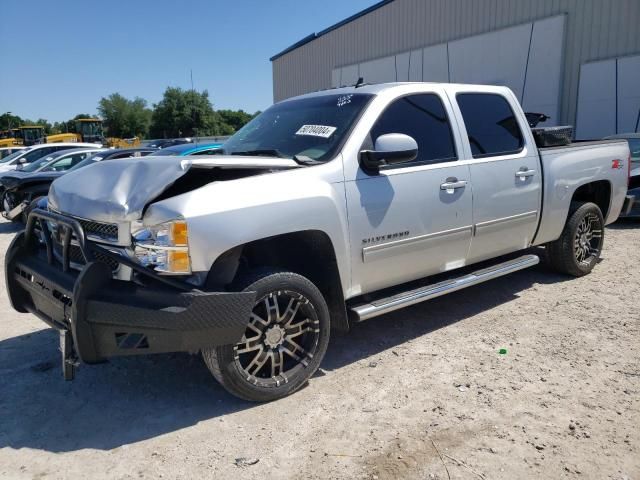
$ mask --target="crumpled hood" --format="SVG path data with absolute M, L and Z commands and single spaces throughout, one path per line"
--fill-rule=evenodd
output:
M 205 169 L 217 168 L 226 169 L 283 169 L 299 167 L 293 160 L 274 158 L 230 156 L 214 156 L 193 158 L 165 156 L 148 156 L 144 157 L 104 161 L 66 174 L 52 183 L 49 193 L 49 207 L 59 212 L 87 219 L 112 223 L 127 222 L 140 219 L 147 204 L 155 199 L 192 168 Z

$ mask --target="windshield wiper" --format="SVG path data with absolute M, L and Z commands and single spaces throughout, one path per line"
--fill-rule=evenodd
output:
M 289 158 L 277 149 L 255 149 L 257 150 L 237 151 L 231 152 L 231 155 L 258 156 L 264 156 L 282 158 Z
M 315 160 L 307 156 L 303 155 L 295 155 L 291 158 L 298 164 L 307 166 L 316 165 L 323 163 L 325 162 L 323 162 Z
M 259 156 L 266 156 L 287 159 L 291 159 L 300 165 L 308 166 L 312 165 L 316 165 L 325 162 L 320 162 L 313 159 L 307 156 L 303 155 L 294 155 L 293 157 L 289 157 L 285 155 L 277 149 L 255 149 L 257 150 L 240 151 L 236 151 L 231 153 L 231 155 Z

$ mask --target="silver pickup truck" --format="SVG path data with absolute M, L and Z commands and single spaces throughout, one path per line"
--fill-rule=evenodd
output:
M 442 84 L 400 83 L 335 89 L 297 97 L 272 106 L 229 139 L 217 155 L 197 157 L 150 157 L 100 163 L 58 179 L 50 186 L 48 211 L 37 209 L 30 214 L 25 231 L 18 234 L 6 254 L 6 283 L 14 309 L 33 313 L 60 332 L 64 378 L 73 378 L 75 364 L 100 362 L 112 356 L 182 351 L 202 354 L 214 377 L 231 393 L 248 400 L 269 401 L 291 393 L 302 387 L 321 364 L 332 330 L 344 331 L 357 322 L 535 265 L 540 261 L 528 248 L 543 245 L 547 261 L 555 270 L 578 277 L 592 271 L 602 251 L 604 228 L 634 201 L 627 196 L 629 149 L 625 141 L 600 141 L 540 149 L 514 94 L 505 87 Z

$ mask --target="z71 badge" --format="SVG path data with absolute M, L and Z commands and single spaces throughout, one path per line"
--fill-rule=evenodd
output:
M 403 231 L 405 232 L 400 232 L 378 236 L 363 239 L 361 244 L 365 246 L 385 241 L 393 241 L 409 237 L 410 231 Z

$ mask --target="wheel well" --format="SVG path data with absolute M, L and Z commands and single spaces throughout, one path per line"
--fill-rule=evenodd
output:
M 348 331 L 349 325 L 339 271 L 332 242 L 325 232 L 313 230 L 278 235 L 254 241 L 232 248 L 220 256 L 214 263 L 208 275 L 207 288 L 232 288 L 235 279 L 246 272 L 264 267 L 272 267 L 300 274 L 312 281 L 321 291 L 327 302 L 331 317 L 332 328 L 341 331 Z
M 609 182 L 605 180 L 585 184 L 579 187 L 574 193 L 571 201 L 584 202 L 591 202 L 596 204 L 600 209 L 606 221 L 610 205 L 611 193 L 611 186 Z

